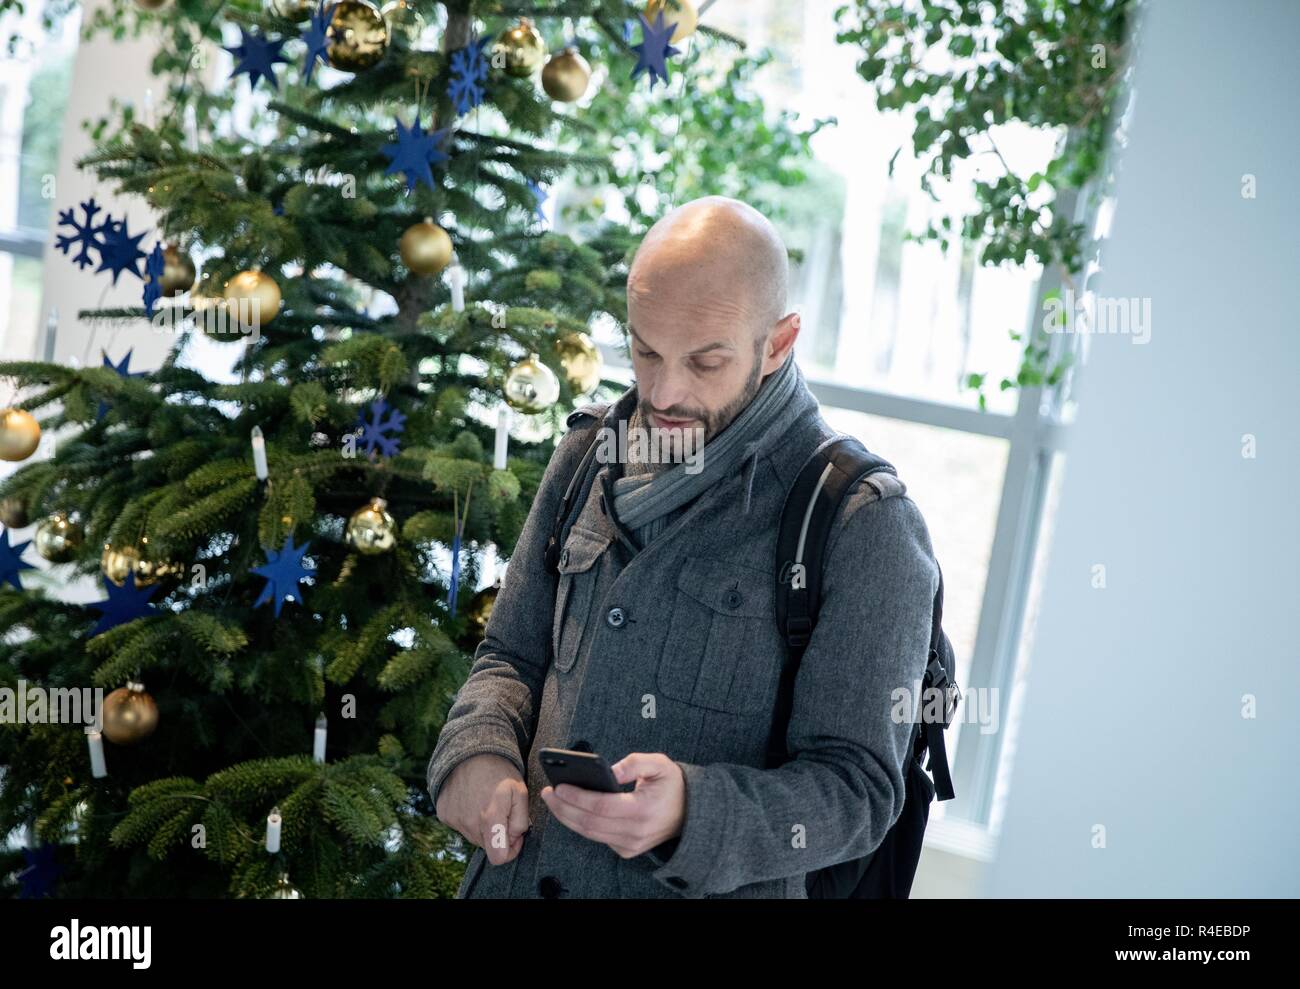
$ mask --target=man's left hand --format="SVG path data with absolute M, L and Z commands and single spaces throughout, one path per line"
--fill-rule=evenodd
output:
M 540 795 L 553 815 L 568 828 L 592 840 L 606 844 L 623 858 L 633 858 L 680 834 L 685 820 L 685 780 L 680 767 L 664 753 L 632 753 L 610 767 L 619 783 L 636 781 L 635 789 L 629 792 L 605 793 L 566 784 L 542 788 Z

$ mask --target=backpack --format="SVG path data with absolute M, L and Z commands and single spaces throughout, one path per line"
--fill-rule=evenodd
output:
M 855 438 L 841 435 L 826 442 L 810 457 L 786 495 L 777 542 L 775 618 L 787 649 L 768 744 L 769 768 L 788 760 L 784 739 L 793 703 L 794 681 L 818 615 L 822 560 L 840 502 L 858 480 L 880 471 L 897 476 L 894 466 L 871 453 Z M 904 809 L 873 853 L 807 873 L 805 884 L 809 899 L 906 898 L 911 891 L 932 799 L 948 800 L 954 797 L 943 732 L 951 723 L 961 693 L 952 677 L 956 666 L 950 642 L 941 629 L 943 586 L 941 574 L 933 606 L 928 661 L 922 682 L 921 717 L 913 727 L 906 770 Z M 599 445 L 593 439 L 568 484 L 555 517 L 543 556 L 547 569 L 555 573 L 573 512 L 585 499 L 591 462 Z M 925 720 L 932 689 L 943 691 L 942 721 Z M 593 405 L 573 412 L 566 421 L 571 427 L 593 413 Z M 887 488 L 882 498 L 898 493 Z M 935 774 L 933 783 L 926 772 L 926 767 Z M 929 767 L 921 766 L 928 751 Z
M 840 436 L 824 443 L 807 461 L 786 496 L 778 535 L 776 569 L 776 619 L 787 649 L 768 748 L 770 766 L 789 760 L 784 741 L 793 702 L 794 680 L 818 615 L 822 562 L 839 504 L 859 479 L 881 472 L 897 476 L 894 466 L 870 452 L 854 437 Z M 950 724 L 961 696 L 954 679 L 955 661 L 951 644 L 942 629 L 943 580 L 941 571 L 932 610 L 930 642 L 917 723 L 913 726 L 906 769 L 904 810 L 872 854 L 809 872 L 804 883 L 810 899 L 907 898 L 919 860 L 931 802 L 937 794 L 940 801 L 954 798 L 943 732 Z M 928 719 L 928 700 L 936 689 L 943 692 L 942 720 Z M 921 764 L 928 751 L 933 783 Z M 881 498 L 899 493 L 886 486 Z

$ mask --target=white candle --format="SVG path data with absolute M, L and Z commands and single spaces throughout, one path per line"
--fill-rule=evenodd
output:
M 318 718 L 315 726 L 314 737 L 313 758 L 316 763 L 324 763 L 325 759 L 327 726 L 327 722 L 323 712 Z
M 266 848 L 269 853 L 276 853 L 280 852 L 281 818 L 278 807 L 272 809 L 267 819 Z
M 498 419 L 495 433 L 494 468 L 498 470 L 506 470 L 508 440 L 510 420 L 510 409 L 504 405 L 499 408 Z
M 259 426 L 254 426 L 251 431 L 253 456 L 256 476 L 259 481 L 265 481 L 268 476 L 268 470 L 264 440 L 262 432 Z
M 459 312 L 464 311 L 464 291 L 466 275 L 455 254 L 453 253 L 452 263 L 448 270 L 448 278 L 450 286 L 452 299 L 452 307 L 454 311 Z
M 104 778 L 107 774 L 101 731 L 93 731 L 87 733 L 88 742 L 93 778 Z
M 155 125 L 154 106 L 152 88 L 146 88 L 143 100 L 143 110 L 142 114 L 144 123 L 146 127 L 153 129 Z
M 53 364 L 54 358 L 58 324 L 58 314 L 57 307 L 51 307 L 46 326 L 44 345 L 44 361 Z
M 199 149 L 199 143 L 196 111 L 193 105 L 186 105 L 183 122 L 186 148 L 192 153 L 197 153 Z

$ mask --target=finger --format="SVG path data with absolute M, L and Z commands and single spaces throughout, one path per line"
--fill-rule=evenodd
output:
M 641 821 L 627 818 L 602 818 L 583 808 L 563 801 L 552 793 L 544 797 L 553 815 L 565 826 L 584 836 L 596 841 L 625 844 L 639 839 Z
M 661 753 L 643 753 L 635 752 L 628 755 L 611 766 L 616 778 L 620 783 L 624 783 L 643 778 L 654 778 L 663 774 L 665 756 Z
M 636 812 L 638 798 L 632 793 L 607 793 L 563 783 L 553 789 L 552 796 L 568 804 L 603 817 L 620 818 Z
M 526 788 L 519 786 L 510 788 L 511 796 L 509 814 L 507 825 L 507 832 L 512 842 L 529 829 L 528 804 L 528 794 Z

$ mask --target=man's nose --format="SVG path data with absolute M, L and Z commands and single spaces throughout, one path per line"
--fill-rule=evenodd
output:
M 688 376 L 684 369 L 659 368 L 656 373 L 648 396 L 652 409 L 666 414 L 675 407 L 688 405 L 690 396 Z

